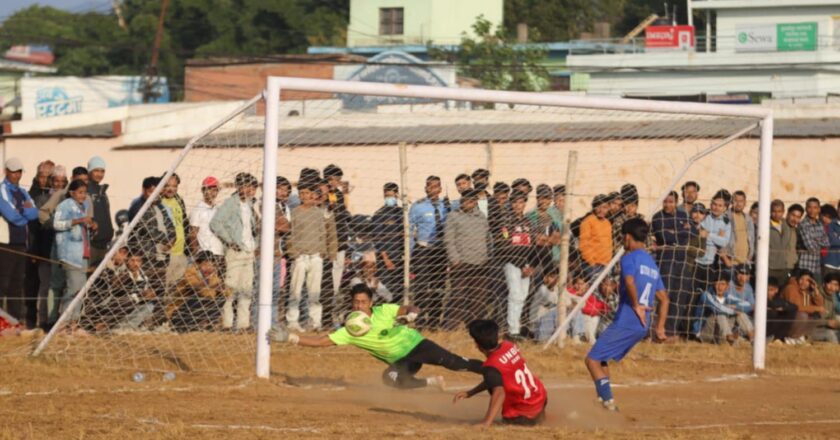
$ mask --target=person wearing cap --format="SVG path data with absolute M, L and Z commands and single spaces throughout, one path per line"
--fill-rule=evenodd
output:
M 740 336 L 746 337 L 751 341 L 753 340 L 754 330 L 751 318 L 753 316 L 755 305 L 755 297 L 753 289 L 749 282 L 751 274 L 750 267 L 746 264 L 740 264 L 735 267 L 735 271 L 726 294 L 726 304 L 732 306 L 736 311 L 736 323 L 737 330 Z
M 734 343 L 737 338 L 737 334 L 733 330 L 736 320 L 737 312 L 735 308 L 727 303 L 727 296 L 731 275 L 728 270 L 721 270 L 716 272 L 711 282 L 701 295 L 695 308 L 695 319 L 692 326 L 693 334 L 703 343 L 720 343 L 725 342 Z
M 587 276 L 591 278 L 596 275 L 608 264 L 612 257 L 613 247 L 611 222 L 607 219 L 610 207 L 607 196 L 600 194 L 593 198 L 592 205 L 593 215 L 588 216 L 581 222 L 579 242 L 579 250 L 581 255 L 584 270 Z
M 457 328 L 459 323 L 466 323 L 474 319 L 483 318 L 482 312 L 490 299 L 487 284 L 489 276 L 487 265 L 489 254 L 489 225 L 487 220 L 477 207 L 479 190 L 469 189 L 462 194 L 459 210 L 451 212 L 445 227 L 444 239 L 450 270 L 449 275 L 453 293 L 449 297 L 446 307 L 444 328 L 451 330 Z
M 188 264 L 188 258 L 190 251 L 187 240 L 190 230 L 190 226 L 188 214 L 184 200 L 178 193 L 179 186 L 181 182 L 180 178 L 177 174 L 173 173 L 165 184 L 164 189 L 161 193 L 161 202 L 166 208 L 172 220 L 175 229 L 176 239 L 170 250 L 170 258 L 166 273 L 166 280 L 167 292 L 171 291 L 175 285 L 183 276 Z
M 94 268 L 98 266 L 106 254 L 109 245 L 114 235 L 114 231 L 110 207 L 110 202 L 107 193 L 109 185 L 102 183 L 106 170 L 106 163 L 100 156 L 94 156 L 88 161 L 87 168 L 89 176 L 88 187 L 88 194 L 93 204 L 93 219 L 99 227 L 91 239 L 91 252 L 90 267 Z
M 755 226 L 752 219 L 745 210 L 746 208 L 746 194 L 740 190 L 734 192 L 732 196 L 732 203 L 727 215 L 731 222 L 731 226 L 732 232 L 730 241 L 726 247 L 725 252 L 733 260 L 733 264 L 751 264 L 754 258 L 755 248 Z
M 217 178 L 213 176 L 208 176 L 201 182 L 201 188 L 202 200 L 192 210 L 189 217 L 189 222 L 190 228 L 188 241 L 192 254 L 196 255 L 200 252 L 207 252 L 215 258 L 214 262 L 220 275 L 223 276 L 224 272 L 221 266 L 224 260 L 224 245 L 214 233 L 210 230 L 210 223 L 218 208 L 216 202 L 219 192 L 219 182 Z
M 559 246 L 561 237 L 562 223 L 562 216 L 556 210 L 552 211 L 553 192 L 549 186 L 544 184 L 539 184 L 537 188 L 537 204 L 534 210 L 530 211 L 526 215 L 532 226 L 532 230 L 536 233 L 536 251 L 543 267 L 553 266 L 559 263 Z
M 304 331 L 300 321 L 301 299 L 304 285 L 306 285 L 309 321 L 306 329 L 316 331 L 322 328 L 323 307 L 321 302 L 322 280 L 324 268 L 324 261 L 334 260 L 338 252 L 338 241 L 334 216 L 328 214 L 327 208 L 318 205 L 319 199 L 314 182 L 302 187 L 299 182 L 298 189 L 301 205 L 291 210 L 291 224 L 290 233 L 286 241 L 286 255 L 292 260 L 289 296 L 286 312 L 286 327 L 291 331 L 299 332 Z
M 691 317 L 689 313 L 689 306 L 692 300 L 692 285 L 686 262 L 687 258 L 686 249 L 689 243 L 691 227 L 689 216 L 684 212 L 677 209 L 679 197 L 676 191 L 671 191 L 663 200 L 662 209 L 653 215 L 651 223 L 651 230 L 655 245 L 654 256 L 669 297 L 669 310 L 666 322 L 666 333 L 670 338 L 677 337 L 689 337 L 688 323 Z
M 378 258 L 378 276 L 385 285 L 389 286 L 389 290 L 400 298 L 403 292 L 404 241 L 403 207 L 399 206 L 399 186 L 393 182 L 389 182 L 383 185 L 383 195 L 384 203 L 373 215 L 371 221 L 374 227 L 372 233 Z
M 250 326 L 251 307 L 254 291 L 254 274 L 255 252 L 258 245 L 258 231 L 257 214 L 255 210 L 255 197 L 258 186 L 258 180 L 248 172 L 241 172 L 236 174 L 234 181 L 237 190 L 220 205 L 210 222 L 210 229 L 225 246 L 225 284 L 233 293 L 226 298 L 223 308 L 222 323 L 223 329 L 231 329 L 234 325 L 234 302 L 236 303 L 235 326 L 236 330 L 247 330 Z
M 688 181 L 681 186 L 681 191 L 683 199 L 683 203 L 677 209 L 690 215 L 690 213 L 695 203 L 697 203 L 700 187 L 698 183 L 693 181 Z
M 19 158 L 11 158 L 5 161 L 5 177 L 0 184 L 0 238 L 0 308 L 4 308 L 10 315 L 18 319 L 24 319 L 23 312 L 24 281 L 26 261 L 25 253 L 27 248 L 29 222 L 37 219 L 38 211 L 30 195 L 19 186 L 24 170 L 23 164 Z M 1 306 L 5 299 L 5 307 Z
M 539 266 L 538 258 L 535 252 L 535 235 L 530 222 L 525 215 L 524 209 L 527 202 L 527 194 L 517 191 L 512 191 L 510 198 L 511 212 L 500 233 L 498 257 L 504 263 L 504 273 L 508 288 L 507 303 L 507 320 L 509 337 L 514 340 L 521 338 L 521 317 L 529 291 L 531 277 Z

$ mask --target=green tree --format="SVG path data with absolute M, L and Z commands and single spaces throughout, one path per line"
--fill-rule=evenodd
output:
M 507 39 L 503 28 L 499 26 L 494 30 L 491 22 L 480 15 L 472 26 L 473 31 L 477 38 L 473 39 L 465 33 L 462 37 L 460 46 L 454 50 L 450 51 L 434 47 L 429 48 L 430 56 L 434 59 L 456 63 L 461 75 L 480 80 L 483 88 L 498 90 L 538 91 L 547 89 L 550 84 L 548 72 L 540 63 L 547 55 L 547 51 L 541 47 L 515 45 Z

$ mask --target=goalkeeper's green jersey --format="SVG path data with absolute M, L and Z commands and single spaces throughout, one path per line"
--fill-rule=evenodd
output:
M 397 316 L 400 306 L 395 304 L 385 304 L 372 307 L 371 328 L 365 335 L 357 337 L 349 334 L 346 328 L 342 327 L 329 335 L 330 340 L 337 345 L 353 345 L 366 351 L 375 357 L 389 364 L 396 362 L 410 353 L 424 338 L 417 330 L 403 325 L 395 325 Z

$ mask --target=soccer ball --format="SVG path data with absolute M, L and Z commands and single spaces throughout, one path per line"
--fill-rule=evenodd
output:
M 357 337 L 363 336 L 371 329 L 371 321 L 369 316 L 365 312 L 359 311 L 352 311 L 345 320 L 345 327 L 350 335 Z

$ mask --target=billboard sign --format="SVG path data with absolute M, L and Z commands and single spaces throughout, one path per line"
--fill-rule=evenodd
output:
M 798 23 L 756 24 L 736 26 L 736 39 L 735 48 L 736 52 L 768 52 L 791 51 L 815 51 L 817 47 L 817 32 L 818 26 L 817 22 Z
M 681 50 L 686 51 L 694 49 L 695 38 L 693 26 L 683 25 L 675 26 L 648 26 L 645 30 L 645 50 Z
M 22 120 L 28 120 L 55 117 L 128 105 L 143 104 L 144 76 L 99 76 L 86 78 L 76 77 L 41 77 L 23 78 L 21 82 L 22 108 Z M 169 93 L 166 78 L 153 78 L 151 103 L 169 103 Z

